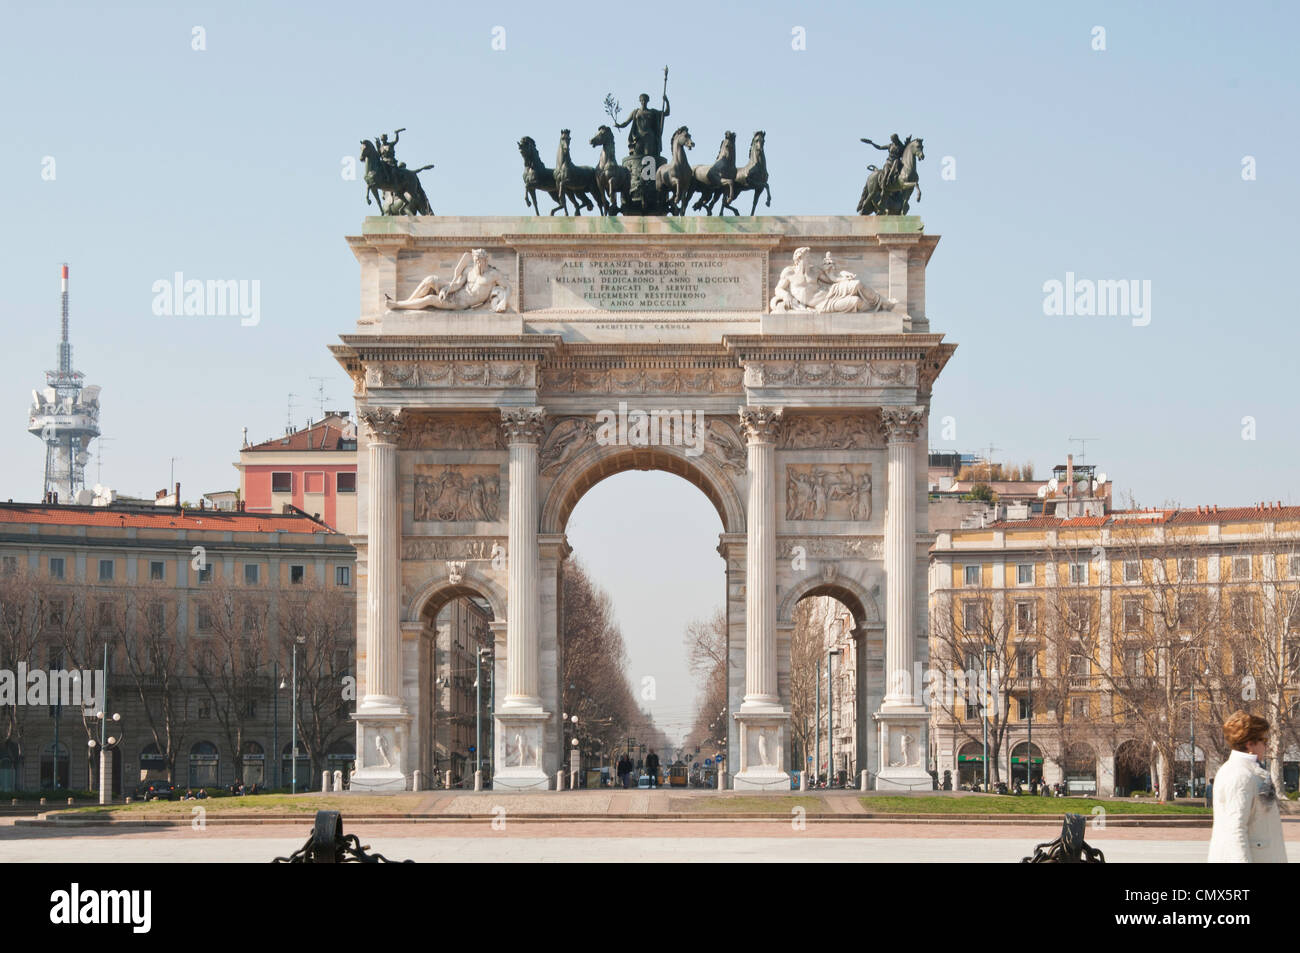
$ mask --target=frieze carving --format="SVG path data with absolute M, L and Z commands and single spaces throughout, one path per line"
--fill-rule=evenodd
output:
M 500 425 L 509 443 L 538 443 L 544 434 L 546 416 L 544 408 L 538 407 L 501 408 L 501 420 Z
M 491 465 L 417 465 L 415 469 L 414 518 L 416 522 L 496 521 L 498 517 L 500 490 L 499 468 Z
M 880 446 L 876 418 L 860 414 L 820 415 L 814 414 L 800 414 L 786 418 L 779 437 L 778 447 L 786 449 L 828 449 L 832 450 L 867 449 Z
M 781 537 L 779 558 L 788 560 L 801 556 L 821 559 L 830 558 L 846 558 L 853 557 L 880 560 L 884 559 L 884 542 L 882 536 L 846 536 Z
M 921 406 L 902 406 L 898 407 L 881 407 L 881 421 L 882 433 L 891 441 L 913 441 L 917 439 L 921 428 L 925 423 L 927 415 L 926 407 Z
M 837 520 L 864 521 L 870 519 L 872 483 L 869 464 L 841 464 L 837 465 L 789 464 L 786 468 L 786 520 Z
M 385 293 L 386 305 L 389 310 L 474 310 L 488 305 L 494 313 L 505 312 L 508 308 L 510 285 L 505 273 L 491 264 L 485 249 L 477 248 L 463 254 L 454 269 L 451 279 L 445 282 L 433 275 L 423 278 L 408 298 L 398 301 Z
M 407 537 L 402 540 L 401 559 L 410 561 L 429 560 L 487 560 L 503 556 L 506 551 L 506 537 L 474 537 L 470 538 L 444 537 Z
M 916 383 L 916 369 L 914 364 L 905 361 L 845 362 L 759 361 L 745 364 L 744 383 L 746 387 L 818 387 L 842 385 L 873 386 L 909 386 Z
M 547 392 L 570 393 L 631 393 L 652 394 L 709 393 L 729 390 L 738 391 L 742 384 L 743 374 L 740 368 L 604 368 L 590 369 L 568 368 L 542 368 L 539 389 Z
M 402 433 L 403 423 L 400 412 L 382 408 L 370 408 L 358 412 L 358 418 L 365 425 L 369 432 L 371 442 L 382 443 L 391 443 L 397 441 Z
M 525 388 L 534 386 L 536 378 L 535 364 L 520 362 L 489 361 L 476 363 L 450 362 L 373 362 L 366 365 L 365 376 L 365 388 L 470 387 L 500 388 L 505 387 Z
M 744 473 L 747 466 L 747 452 L 740 436 L 731 424 L 719 418 L 714 418 L 709 420 L 705 433 L 705 451 L 715 458 L 723 469 L 736 474 Z
M 739 410 L 741 424 L 747 443 L 769 443 L 774 442 L 780 427 L 783 409 L 757 406 L 747 407 L 741 406 Z
M 595 440 L 597 426 L 594 418 L 583 416 L 567 416 L 555 419 L 539 454 L 539 467 L 542 474 L 551 473 L 559 469 L 561 465 Z
M 482 414 L 429 415 L 419 414 L 411 417 L 407 424 L 401 446 L 406 449 L 456 449 L 479 450 L 504 449 L 504 441 L 499 424 L 492 416 Z

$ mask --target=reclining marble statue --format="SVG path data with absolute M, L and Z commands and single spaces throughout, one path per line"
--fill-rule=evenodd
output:
M 769 308 L 774 313 L 806 311 L 843 313 L 894 310 L 899 303 L 894 299 L 883 296 L 861 282 L 854 273 L 839 268 L 830 253 L 826 253 L 819 267 L 809 260 L 810 247 L 800 247 L 794 251 L 792 264 L 782 270 Z
M 463 254 L 455 267 L 451 280 L 444 284 L 434 275 L 423 278 L 408 298 L 399 301 L 385 294 L 388 310 L 472 310 L 489 303 L 492 311 L 500 313 L 507 311 L 510 293 L 509 281 L 504 273 L 489 263 L 486 251 L 480 248 Z

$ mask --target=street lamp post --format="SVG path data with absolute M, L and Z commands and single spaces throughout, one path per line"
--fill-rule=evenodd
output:
M 988 659 L 989 647 L 986 642 L 982 648 L 983 670 L 983 683 L 981 687 L 981 712 L 983 731 L 982 785 L 984 792 L 988 792 L 989 779 L 988 774 L 989 759 L 988 754 Z
M 291 737 L 291 793 L 296 794 L 297 771 L 298 765 L 298 710 L 296 653 L 298 645 L 305 641 L 305 637 L 299 637 L 294 640 L 292 648 L 292 675 L 291 690 L 292 700 Z
M 840 654 L 840 649 L 830 649 L 827 654 L 826 672 L 827 684 L 827 691 L 828 737 L 827 741 L 828 761 L 828 787 L 833 787 L 836 774 L 834 767 L 833 742 L 833 693 L 832 670 L 832 657 Z
M 279 788 L 281 784 L 281 756 L 278 743 L 278 692 L 283 686 L 279 685 L 278 660 L 273 662 L 273 689 L 272 693 L 273 699 L 273 734 L 272 755 L 275 765 L 275 789 Z
M 1032 718 L 1033 714 L 1032 693 L 1032 681 L 1036 659 L 1036 655 L 1033 648 L 1030 648 L 1029 665 L 1027 676 L 1027 710 L 1028 736 L 1026 760 L 1027 758 L 1027 778 L 1026 789 L 1032 791 L 1033 752 L 1032 739 Z
M 820 730 L 821 700 L 821 672 L 816 671 L 816 699 L 814 733 L 815 750 L 814 763 L 814 783 L 818 779 L 821 764 L 820 757 L 821 745 Z

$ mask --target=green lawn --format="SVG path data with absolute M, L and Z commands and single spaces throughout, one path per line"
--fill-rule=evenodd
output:
M 808 813 L 826 813 L 826 806 L 822 798 L 815 796 L 772 796 L 752 795 L 729 797 L 724 796 L 701 798 L 675 798 L 669 801 L 673 810 L 692 813 L 778 813 L 787 814 L 796 807 L 801 807 Z
M 951 796 L 872 796 L 858 798 L 869 813 L 892 814 L 1007 814 L 1063 815 L 1069 813 L 1091 815 L 1095 807 L 1100 806 L 1107 814 L 1152 814 L 1207 815 L 1211 812 L 1203 806 L 1183 804 L 1162 804 L 1150 799 L 1053 798 L 988 794 L 957 797 Z
M 61 815 L 93 814 L 108 811 L 121 815 L 141 814 L 191 816 L 195 807 L 202 807 L 209 815 L 229 813 L 250 814 L 313 814 L 319 810 L 339 810 L 347 814 L 403 814 L 412 812 L 428 796 L 428 792 L 380 796 L 350 795 L 334 796 L 317 794 L 303 795 L 265 795 L 212 798 L 190 801 L 155 801 L 105 806 L 88 805 L 56 810 Z M 56 806 L 49 805 L 53 813 Z

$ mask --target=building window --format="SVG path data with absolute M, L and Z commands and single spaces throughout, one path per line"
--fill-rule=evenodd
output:
M 336 476 L 336 487 L 338 493 L 356 493 L 356 472 L 339 472 Z
M 1249 556 L 1234 556 L 1231 562 L 1231 578 L 1234 580 L 1249 580 L 1251 577 L 1251 560 Z
M 1081 698 L 1077 697 L 1071 699 L 1071 714 L 1074 719 L 1086 719 L 1088 716 L 1089 703 L 1087 698 Z
M 97 624 L 100 629 L 105 629 L 113 626 L 115 618 L 114 608 L 112 602 L 97 602 L 96 613 L 97 611 Z
M 964 568 L 964 577 L 963 584 L 967 587 L 978 587 L 980 584 L 980 577 L 981 567 L 978 565 L 966 565 Z
M 259 566 L 254 563 L 248 563 L 244 565 L 244 580 L 247 585 L 256 585 L 259 580 Z
M 61 628 L 64 622 L 64 602 L 61 600 L 52 600 L 49 604 L 48 618 L 50 626 L 57 628 Z
M 13 575 L 17 573 L 18 564 L 16 556 L 4 556 L 2 564 L 4 575 Z
M 163 581 L 165 578 L 165 563 L 162 561 L 150 561 L 150 577 L 151 581 Z
M 1234 593 L 1231 598 L 1231 619 L 1233 627 L 1238 631 L 1245 632 L 1254 625 L 1254 601 L 1249 593 Z
M 272 493 L 292 493 L 292 472 L 272 472 Z
M 351 585 L 351 566 L 337 566 L 335 569 L 335 576 L 336 586 L 347 587 Z
M 1033 602 L 1024 601 L 1016 603 L 1015 609 L 1016 629 L 1017 634 L 1033 634 L 1035 630 L 1035 606 Z
M 211 564 L 204 563 L 198 571 L 198 581 L 201 583 L 211 583 L 213 580 L 213 568 Z
M 1020 720 L 1032 720 L 1033 706 L 1031 701 L 1027 696 L 1018 698 L 1019 712 Z
M 1034 564 L 1017 564 L 1017 585 L 1033 585 L 1034 581 Z
M 196 700 L 196 717 L 200 720 L 206 720 L 212 718 L 212 704 L 210 698 L 201 698 Z
M 1090 630 L 1092 617 L 1090 601 L 1086 599 L 1076 598 L 1067 601 L 1065 616 L 1068 627 L 1077 632 L 1085 632 Z
M 253 606 L 245 606 L 242 619 L 243 625 L 243 634 L 253 634 L 259 630 L 260 617 L 258 608 Z
M 114 562 L 110 559 L 100 559 L 98 565 L 98 579 L 102 582 L 111 582 L 114 578 Z
M 218 783 L 219 761 L 218 749 L 213 743 L 206 741 L 199 741 L 191 749 L 189 760 L 189 773 L 188 786 L 194 788 L 215 787 Z
M 1142 581 L 1142 575 L 1141 562 L 1138 560 L 1125 560 L 1123 563 L 1123 579 L 1125 583 L 1138 583 Z
M 1177 564 L 1179 581 L 1186 582 L 1195 582 L 1197 579 L 1197 568 L 1195 559 L 1191 558 L 1180 558 Z
M 165 630 L 165 606 L 160 602 L 155 602 L 148 605 L 146 612 L 149 634 L 155 637 L 159 637 L 163 635 Z
M 1129 677 L 1139 677 L 1144 674 L 1145 660 L 1140 648 L 1124 648 L 1122 652 L 1124 674 Z
M 1088 584 L 1088 566 L 1087 562 L 1073 562 L 1069 564 L 1069 580 L 1071 584 Z
M 61 580 L 65 578 L 65 559 L 62 557 L 50 557 L 48 562 L 50 578 Z
M 978 632 L 982 626 L 983 616 L 983 604 L 977 601 L 968 601 L 963 604 L 963 626 L 966 632 Z
M 1123 599 L 1123 623 L 1124 631 L 1140 631 L 1143 627 L 1143 611 L 1141 599 Z
M 211 632 L 213 626 L 213 620 L 212 613 L 209 607 L 201 605 L 197 607 L 197 631 L 201 633 Z
M 1038 674 L 1036 670 L 1036 649 L 1032 646 L 1023 646 L 1016 649 L 1016 655 L 1017 675 L 1022 676 L 1034 676 Z
M 1085 679 L 1090 675 L 1091 669 L 1090 661 L 1083 649 L 1082 645 L 1077 644 L 1072 647 L 1068 662 L 1068 672 L 1072 680 Z
M 305 566 L 301 565 L 290 565 L 290 583 L 296 585 L 300 585 L 304 583 L 305 577 Z

